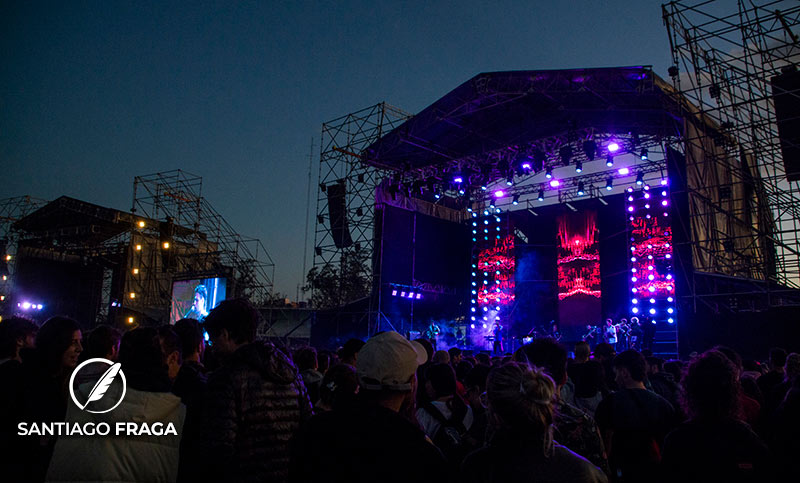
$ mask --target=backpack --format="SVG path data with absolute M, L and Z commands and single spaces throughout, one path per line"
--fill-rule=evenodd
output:
M 423 408 L 435 419 L 440 423 L 440 427 L 432 439 L 434 444 L 440 449 L 447 460 L 452 464 L 459 465 L 466 455 L 471 449 L 467 443 L 465 437 L 467 432 L 462 420 L 463 419 L 454 414 L 448 420 L 432 403 L 428 402 L 423 404 Z

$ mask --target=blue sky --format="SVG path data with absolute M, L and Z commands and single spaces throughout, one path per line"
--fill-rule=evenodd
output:
M 321 123 L 383 101 L 414 114 L 477 73 L 488 71 L 651 65 L 664 78 L 670 61 L 669 44 L 661 18 L 660 1 L 463 1 L 454 2 L 306 1 L 286 2 L 1 2 L 0 7 L 0 163 L 3 175 L 0 198 L 23 195 L 52 199 L 65 195 L 123 210 L 131 209 L 133 176 L 180 168 L 203 177 L 203 194 L 240 234 L 261 238 L 276 264 L 275 290 L 294 296 L 302 271 L 308 159 L 312 136 L 318 158 Z

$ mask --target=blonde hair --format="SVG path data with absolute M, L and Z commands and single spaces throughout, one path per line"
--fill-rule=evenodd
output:
M 542 435 L 546 452 L 552 445 L 552 426 L 554 415 L 553 405 L 555 401 L 556 386 L 553 380 L 539 368 L 521 363 L 511 362 L 490 371 L 487 382 L 487 392 L 489 407 L 493 414 L 499 417 L 501 427 L 533 435 Z

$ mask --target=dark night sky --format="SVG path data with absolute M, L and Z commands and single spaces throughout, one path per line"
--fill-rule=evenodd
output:
M 475 74 L 486 71 L 650 65 L 664 78 L 669 64 L 669 46 L 658 0 L 624 1 L 438 1 L 380 2 L 372 1 L 279 2 L 39 2 L 0 2 L 0 198 L 29 194 L 46 200 L 66 195 L 113 208 L 131 209 L 133 176 L 180 168 L 204 177 L 203 194 L 240 234 L 261 238 L 276 264 L 276 290 L 293 297 L 302 272 L 307 176 L 311 137 L 318 158 L 321 123 L 384 100 L 414 114 Z

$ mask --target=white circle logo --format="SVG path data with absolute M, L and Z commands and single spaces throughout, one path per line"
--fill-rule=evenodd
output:
M 71 397 L 76 406 L 80 409 L 88 412 L 97 414 L 109 412 L 114 409 L 121 403 L 125 396 L 126 392 L 126 378 L 121 368 L 121 364 L 113 362 L 103 358 L 93 358 L 85 361 L 76 367 L 71 376 L 69 382 L 69 388 Z M 84 403 L 79 402 L 76 396 L 73 385 L 76 375 L 86 366 L 92 363 L 102 363 L 110 366 L 98 379 L 89 393 Z M 101 400 L 104 396 L 115 380 L 117 376 L 120 376 L 122 386 L 122 390 L 119 399 L 113 406 L 108 409 L 102 410 L 95 410 L 87 409 L 88 403 Z

